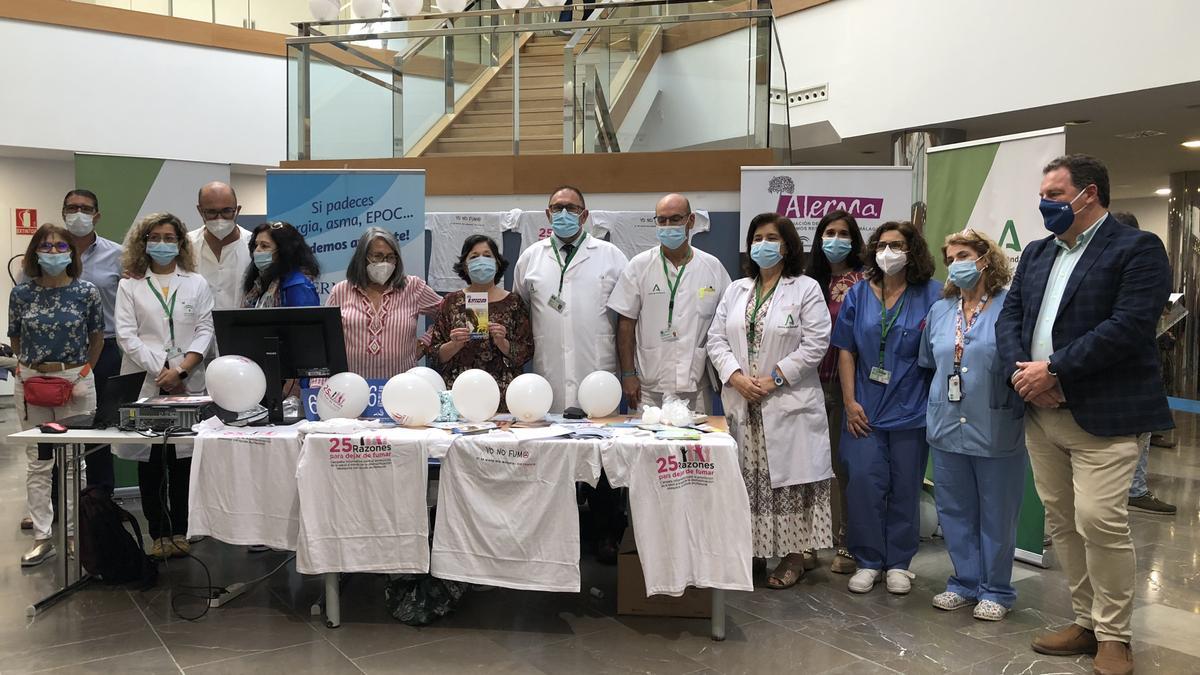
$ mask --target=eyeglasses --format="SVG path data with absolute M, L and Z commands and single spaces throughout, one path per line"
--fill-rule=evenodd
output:
M 396 264 L 399 259 L 395 254 L 387 254 L 383 255 L 379 254 L 369 254 L 366 258 L 368 262 L 373 264 L 386 263 Z
M 654 221 L 661 226 L 669 224 L 673 226 L 678 225 L 686 221 L 690 214 L 683 215 L 675 214 L 677 215 L 665 216 L 655 216 Z
M 97 209 L 91 206 L 85 205 L 77 205 L 71 204 L 63 207 L 63 214 L 82 213 L 92 215 L 96 213 Z
M 62 241 L 54 242 L 43 241 L 38 245 L 36 250 L 39 252 L 52 253 L 65 253 L 70 251 L 70 244 Z
M 878 242 L 875 248 L 876 252 L 883 252 L 889 249 L 896 252 L 906 252 L 907 247 L 905 242 L 900 242 L 894 241 L 892 242 Z
M 559 213 L 563 211 L 578 215 L 582 213 L 585 207 L 573 204 L 553 204 L 548 207 L 548 210 L 552 213 Z
M 232 219 L 237 215 L 238 207 L 226 207 L 228 208 L 216 209 L 200 209 L 200 213 L 207 221 L 219 217 L 225 219 Z
M 166 235 L 149 235 L 145 238 L 148 243 L 169 243 L 178 244 L 179 238 L 175 235 L 170 234 Z

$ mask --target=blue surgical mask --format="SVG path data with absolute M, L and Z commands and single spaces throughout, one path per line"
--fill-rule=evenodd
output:
M 38 252 L 37 255 L 39 265 L 44 273 L 49 276 L 56 276 L 62 273 L 71 263 L 71 255 L 69 252 L 59 253 L 52 253 Z
M 1075 198 L 1068 202 L 1064 202 L 1045 199 L 1040 199 L 1039 210 L 1043 216 L 1045 228 L 1056 235 L 1062 235 L 1072 226 L 1076 212 L 1073 208 L 1073 203 L 1085 194 L 1081 191 Z
M 148 255 L 157 263 L 161 265 L 165 265 L 175 260 L 179 253 L 178 243 L 162 242 L 148 242 L 146 249 Z
M 831 263 L 841 263 L 847 258 L 852 249 L 852 244 L 849 240 L 838 238 L 823 238 L 822 243 L 822 249 L 827 260 Z
M 554 233 L 558 238 L 563 240 L 570 239 L 580 232 L 580 222 L 579 215 L 564 211 L 553 212 L 551 222 Z
M 265 272 L 274 261 L 274 251 L 256 251 L 253 255 L 253 261 L 255 265 L 260 272 Z
M 668 249 L 673 250 L 678 248 L 684 244 L 687 240 L 687 234 L 686 227 L 682 226 L 666 226 L 656 228 L 657 237 L 660 243 Z
M 468 275 L 473 283 L 480 284 L 494 282 L 497 266 L 493 258 L 485 256 L 481 256 L 467 261 L 467 267 Z
M 771 268 L 778 264 L 782 261 L 783 257 L 780 251 L 780 242 L 772 241 L 761 241 L 753 244 L 751 248 L 750 255 L 751 259 L 762 269 L 766 269 Z
M 975 287 L 981 275 L 981 270 L 977 268 L 976 260 L 959 260 L 950 264 L 948 268 L 948 281 L 956 286 L 960 289 L 969 290 Z

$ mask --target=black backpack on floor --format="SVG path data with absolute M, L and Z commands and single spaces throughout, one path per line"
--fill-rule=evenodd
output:
M 140 527 L 134 516 L 116 504 L 108 494 L 98 487 L 88 487 L 80 494 L 79 553 L 82 565 L 88 573 L 108 584 L 136 583 L 144 587 L 153 586 L 157 580 L 158 570 L 157 565 L 144 551 L 144 545 Z M 131 526 L 133 537 L 125 527 L 125 522 Z

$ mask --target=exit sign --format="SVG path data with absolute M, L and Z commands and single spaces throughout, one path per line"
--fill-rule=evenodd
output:
M 27 209 L 17 208 L 15 211 L 15 216 L 16 234 L 21 235 L 33 235 L 36 231 L 38 227 L 37 216 L 37 209 Z

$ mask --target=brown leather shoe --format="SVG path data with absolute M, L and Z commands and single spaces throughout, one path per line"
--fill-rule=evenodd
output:
M 1051 634 L 1040 636 L 1034 639 L 1031 646 L 1034 651 L 1042 654 L 1056 656 L 1093 655 L 1097 654 L 1097 643 L 1094 632 L 1083 628 L 1077 624 L 1073 624 L 1062 630 Z
M 1118 641 L 1106 641 L 1098 642 L 1098 650 L 1093 663 L 1094 675 L 1132 675 L 1134 671 L 1134 665 L 1130 646 L 1126 643 Z

